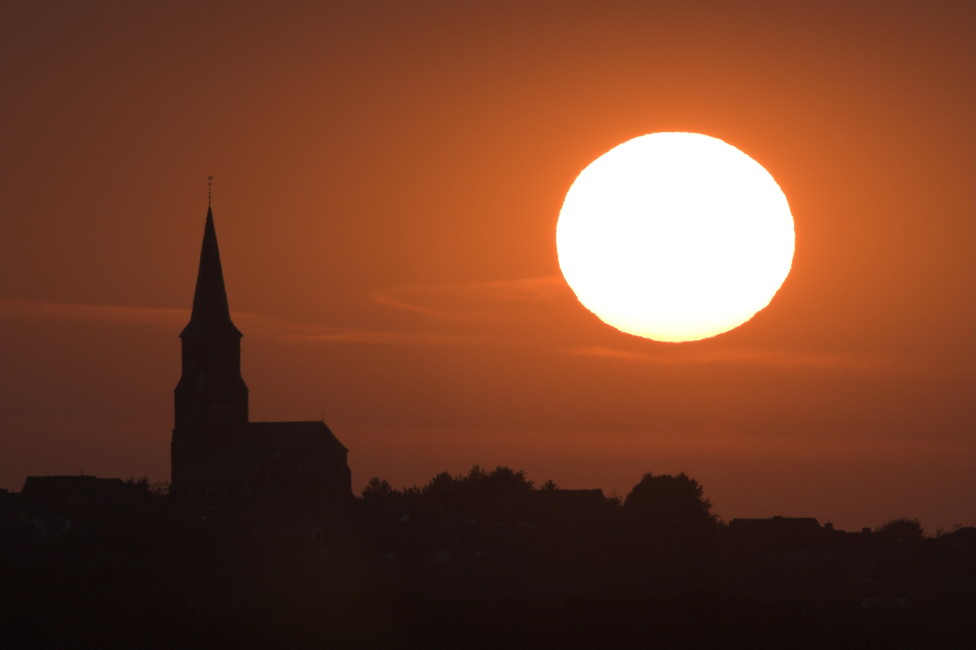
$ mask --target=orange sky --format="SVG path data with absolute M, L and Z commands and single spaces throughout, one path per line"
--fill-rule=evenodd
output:
M 325 419 L 349 449 L 355 490 L 376 474 L 398 485 L 424 482 L 437 472 L 505 464 L 567 487 L 599 487 L 625 495 L 644 473 L 688 473 L 701 481 L 719 516 L 813 516 L 848 529 L 879 525 L 893 516 L 919 516 L 927 529 L 976 524 L 976 189 L 976 5 L 966 2 L 355 2 L 58 2 L 1 0 L 0 19 L 0 486 L 18 491 L 26 474 L 78 473 L 168 479 L 172 392 L 179 375 L 179 332 L 188 318 L 206 207 L 206 176 L 215 175 L 214 211 L 234 321 L 241 328 L 252 419 Z M 797 249 L 792 272 L 770 307 L 734 332 L 704 342 L 670 345 L 635 338 L 605 326 L 577 303 L 558 273 L 554 228 L 564 194 L 581 169 L 599 154 L 636 135 L 663 130 L 701 131 L 737 146 L 768 168 L 789 198 L 796 222 Z

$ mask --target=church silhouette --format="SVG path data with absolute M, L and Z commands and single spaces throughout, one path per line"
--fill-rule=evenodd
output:
M 211 206 L 208 206 L 197 278 L 190 320 L 180 335 L 182 351 L 182 373 L 175 391 L 175 419 L 171 445 L 171 495 L 183 501 L 210 509 L 256 511 L 325 523 L 344 519 L 352 502 L 351 475 L 347 462 L 348 451 L 323 421 L 249 422 L 248 391 L 240 370 L 242 334 L 231 320 Z

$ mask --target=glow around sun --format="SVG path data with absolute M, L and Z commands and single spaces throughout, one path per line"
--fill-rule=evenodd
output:
M 692 133 L 656 133 L 631 139 L 602 155 L 583 170 L 569 189 L 557 222 L 557 248 L 562 274 L 582 304 L 605 322 L 622 331 L 658 341 L 679 342 L 709 338 L 739 326 L 767 306 L 790 272 L 794 249 L 793 220 L 786 197 L 770 174 L 757 162 L 733 146 L 710 136 Z

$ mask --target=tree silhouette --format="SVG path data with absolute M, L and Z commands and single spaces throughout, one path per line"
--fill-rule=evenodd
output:
M 376 477 L 372 477 L 362 491 L 362 497 L 365 502 L 373 504 L 384 504 L 390 502 L 399 496 L 399 492 L 394 489 L 388 481 Z
M 623 506 L 625 515 L 632 520 L 654 523 L 714 524 L 715 516 L 710 513 L 711 502 L 703 497 L 703 488 L 699 483 L 682 472 L 678 476 L 645 474 L 641 480 L 626 497 Z
M 924 538 L 924 530 L 919 520 L 906 517 L 902 517 L 889 520 L 888 522 L 876 530 L 875 532 L 892 541 L 901 543 L 920 540 Z
M 475 464 L 466 475 L 453 476 L 445 471 L 437 475 L 419 490 L 421 495 L 436 500 L 443 500 L 454 503 L 469 503 L 473 500 L 489 498 L 517 498 L 531 493 L 533 489 L 533 482 L 526 479 L 525 470 L 515 471 L 505 466 L 499 466 L 489 472 Z

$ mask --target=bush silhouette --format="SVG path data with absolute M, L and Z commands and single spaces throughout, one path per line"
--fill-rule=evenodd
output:
M 903 517 L 890 520 L 875 532 L 890 540 L 901 543 L 920 540 L 924 538 L 924 530 L 919 520 L 906 517 Z
M 652 523 L 660 523 L 710 525 L 715 523 L 715 517 L 710 513 L 711 505 L 709 500 L 704 498 L 702 486 L 695 480 L 682 473 L 677 476 L 667 475 L 655 475 L 647 473 L 628 495 L 623 504 L 624 513 L 630 520 Z

